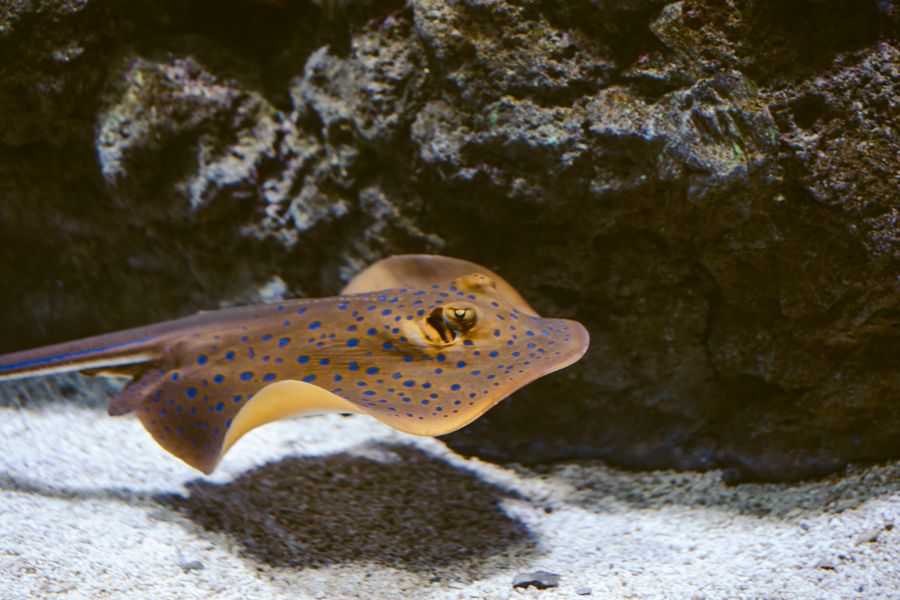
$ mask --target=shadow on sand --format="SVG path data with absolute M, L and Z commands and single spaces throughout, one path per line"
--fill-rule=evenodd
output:
M 327 456 L 287 458 L 249 471 L 230 483 L 218 484 L 198 479 L 188 484 L 189 495 L 156 497 L 206 530 L 225 534 L 237 541 L 247 555 L 272 566 L 302 568 L 344 563 L 370 563 L 412 571 L 438 571 L 448 568 L 478 577 L 503 566 L 507 559 L 537 553 L 537 540 L 524 524 L 506 514 L 499 505 L 505 499 L 518 497 L 515 493 L 484 482 L 475 475 L 407 445 L 380 445 L 364 446 L 352 452 Z
M 655 509 L 672 506 L 695 508 L 711 508 L 743 515 L 762 516 L 787 520 L 823 513 L 838 513 L 857 507 L 870 500 L 900 492 L 900 461 L 881 465 L 851 466 L 843 472 L 818 479 L 786 483 L 747 483 L 732 485 L 724 482 L 720 471 L 696 472 L 656 471 L 634 472 L 612 468 L 598 461 L 579 462 L 535 467 L 514 467 L 523 477 L 541 477 L 570 489 L 564 501 L 594 512 L 614 512 L 626 509 Z

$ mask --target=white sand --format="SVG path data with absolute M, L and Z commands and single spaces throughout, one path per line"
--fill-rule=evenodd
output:
M 0 598 L 404 598 L 900 598 L 900 463 L 848 470 L 843 476 L 799 484 L 722 485 L 717 473 L 629 473 L 586 462 L 539 469 L 507 468 L 459 457 L 435 440 L 405 436 L 364 417 L 317 417 L 274 424 L 253 432 L 236 446 L 213 477 L 205 478 L 159 449 L 134 418 L 109 418 L 98 410 L 75 403 L 38 403 L 28 409 L 9 404 L 0 410 Z M 561 574 L 560 587 L 548 590 L 511 588 L 515 574 L 540 569 Z

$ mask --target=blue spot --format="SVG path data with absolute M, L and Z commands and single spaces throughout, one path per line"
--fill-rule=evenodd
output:
M 311 323 L 310 323 L 308 327 L 310 330 L 314 330 L 319 328 L 320 326 L 321 328 L 321 322 L 319 321 L 315 321 Z
M 477 376 L 481 374 L 481 371 L 477 370 L 473 370 L 470 375 Z
M 296 311 L 296 312 L 298 315 L 302 315 L 306 313 L 307 311 L 307 309 L 305 308 L 301 308 Z
M 273 336 L 271 334 L 267 334 L 262 336 L 261 341 L 267 341 L 271 340 Z
M 278 344 L 279 348 L 283 348 L 291 343 L 291 338 L 287 337 L 282 337 L 284 338 L 280 338 Z
M 435 358 L 439 362 L 443 362 L 446 360 L 446 356 L 442 354 L 438 353 Z
M 218 374 L 214 376 L 213 381 L 218 384 L 223 382 L 225 378 L 222 374 Z
M 416 313 L 417 316 L 424 316 L 425 312 L 425 310 L 423 309 L 419 309 Z
M 222 412 L 222 411 L 224 408 L 224 403 L 222 402 L 218 402 L 215 408 L 217 412 Z
M 396 374 L 395 372 L 392 376 L 393 379 L 400 379 L 402 376 L 402 374 L 398 372 Z
M 242 336 L 240 340 L 242 343 L 246 343 L 249 342 L 249 337 L 247 336 Z
M 526 335 L 529 336 L 533 336 L 535 335 L 533 331 L 529 330 L 527 332 L 526 330 Z
M 424 399 L 420 401 L 423 405 L 427 405 L 431 402 L 429 400 L 425 399 Z
M 375 328 L 371 328 L 367 330 L 367 334 L 370 335 L 375 335 L 377 334 L 377 330 Z
M 357 362 L 354 361 L 349 363 L 348 368 L 349 371 L 357 371 L 359 370 L 359 366 Z
M 353 332 L 357 330 L 359 328 L 355 325 L 350 325 L 347 329 L 348 332 Z
M 457 391 L 461 389 L 461 386 L 458 384 L 453 384 L 450 389 L 453 391 Z
M 456 367 L 458 368 L 462 368 L 466 366 L 466 362 L 464 361 L 459 361 L 456 363 Z
M 362 393 L 367 396 L 373 396 L 377 393 L 371 390 L 367 390 Z
M 247 371 L 240 374 L 240 379 L 244 381 L 248 381 L 252 379 L 255 375 L 251 372 Z
M 161 416 L 165 416 L 167 413 L 167 409 L 163 408 L 161 410 L 160 408 L 159 415 Z
M 375 367 L 371 367 L 366 370 L 367 375 L 373 375 L 378 373 L 379 372 L 379 368 Z
M 196 397 L 198 392 L 196 388 L 190 387 L 186 392 L 187 397 L 190 398 L 194 398 Z
M 478 395 L 477 394 L 473 392 L 474 393 L 470 393 L 469 396 L 470 398 L 474 398 Z
M 432 399 L 436 399 L 440 396 L 436 393 L 431 393 L 430 396 Z
M 317 376 L 313 375 L 308 375 L 301 380 L 304 382 L 311 382 L 315 380 Z
M 464 345 L 467 346 L 473 346 L 474 344 L 475 343 L 471 340 L 467 340 L 469 339 L 465 340 L 464 341 Z
M 443 373 L 443 369 L 439 368 L 438 368 L 434 370 L 434 373 L 439 375 L 439 374 Z
M 518 357 L 520 356 L 520 352 L 516 351 L 511 354 L 512 357 Z
M 422 385 L 423 388 L 428 389 L 432 387 L 430 383 L 428 382 L 427 382 Z
M 352 338 L 347 341 L 346 345 L 349 347 L 354 347 L 358 346 L 359 342 L 359 340 L 355 338 Z
M 230 351 L 226 353 L 224 357 L 226 361 L 233 361 L 236 355 L 234 351 Z
M 495 337 L 499 337 L 501 336 L 501 332 L 499 329 L 495 329 L 493 333 L 493 334 Z
M 393 350 L 394 348 L 393 344 L 390 342 L 385 342 L 382 347 L 383 347 L 384 350 Z
M 492 358 L 494 358 L 498 357 L 499 353 L 496 351 L 491 351 L 488 355 Z
M 172 381 L 178 381 L 179 377 L 179 373 L 175 372 L 176 373 L 172 373 L 171 378 Z
M 404 381 L 403 384 L 406 387 L 414 387 L 415 385 L 415 381 L 411 380 L 406 380 L 408 381 Z
M 390 309 L 384 309 L 381 314 L 385 316 L 392 314 L 392 310 Z
M 406 355 L 403 357 L 403 361 L 406 362 L 413 362 L 413 357 L 408 355 Z
M 297 360 L 298 363 L 303 364 L 309 362 L 310 358 L 309 356 L 304 355 L 298 357 Z
M 349 305 L 345 302 L 343 302 L 338 305 L 338 309 L 342 311 L 347 309 Z
M 327 365 L 330 363 L 330 359 L 326 358 L 322 358 L 321 360 L 320 358 L 319 364 L 323 366 Z
M 269 373 L 265 375 L 264 374 L 263 381 L 273 381 L 277 378 L 275 374 L 273 373 Z
M 197 357 L 197 361 L 198 365 L 203 365 L 207 363 L 209 358 L 205 355 L 201 355 Z
M 243 399 L 244 398 L 240 395 L 237 395 L 233 397 L 233 401 L 236 403 L 240 403 Z
M 336 375 L 334 376 L 334 380 L 335 382 L 339 382 L 344 378 L 340 375 Z

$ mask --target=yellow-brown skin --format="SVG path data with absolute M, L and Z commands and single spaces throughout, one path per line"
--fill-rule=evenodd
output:
M 500 292 L 490 277 L 472 272 L 450 283 L 422 285 L 422 274 L 406 278 L 419 286 L 321 299 L 287 301 L 283 303 L 210 312 L 183 319 L 0 358 L 0 378 L 21 377 L 48 371 L 103 368 L 139 370 L 137 376 L 109 406 L 111 415 L 135 412 L 159 444 L 192 466 L 209 473 L 241 435 L 262 424 L 291 415 L 330 412 L 355 412 L 369 415 L 402 431 L 423 435 L 441 435 L 460 428 L 530 381 L 577 361 L 587 349 L 588 334 L 578 322 L 538 317 L 517 294 Z M 457 270 L 472 263 L 453 264 Z

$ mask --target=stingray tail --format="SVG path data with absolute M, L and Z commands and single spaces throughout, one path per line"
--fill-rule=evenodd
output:
M 101 371 L 112 368 L 151 362 L 157 359 L 160 353 L 159 336 L 153 335 L 145 328 L 132 329 L 4 355 L 0 355 L 0 381 L 44 375 L 78 371 Z

